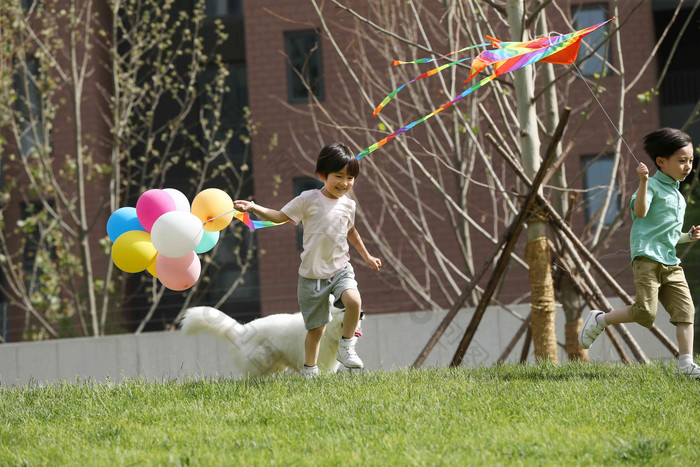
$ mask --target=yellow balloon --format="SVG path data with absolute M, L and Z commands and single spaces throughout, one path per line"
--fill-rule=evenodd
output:
M 155 259 L 152 264 L 147 267 L 147 271 L 153 276 L 157 278 L 158 277 L 156 272 L 155 265 Z
M 220 231 L 227 227 L 233 219 L 233 202 L 229 195 L 222 190 L 215 188 L 210 188 L 202 191 L 193 199 L 191 206 L 191 213 L 198 217 L 204 223 L 204 230 L 211 232 Z
M 117 238 L 113 244 L 111 253 L 113 261 L 118 268 L 129 273 L 135 273 L 140 272 L 146 269 L 154 263 L 157 252 L 151 241 L 149 232 L 133 230 L 124 233 Z

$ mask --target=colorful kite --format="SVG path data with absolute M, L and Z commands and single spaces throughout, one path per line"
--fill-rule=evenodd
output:
M 470 80 L 477 74 L 489 65 L 494 65 L 495 72 L 491 75 L 484 78 L 449 102 L 423 117 L 397 130 L 393 133 L 360 152 L 356 157 L 360 159 L 400 135 L 449 107 L 502 74 L 512 71 L 539 61 L 548 63 L 569 65 L 575 62 L 582 38 L 609 22 L 612 19 L 569 34 L 544 37 L 525 42 L 503 42 L 487 36 L 494 48 L 481 53 L 473 60 L 470 75 L 466 81 Z M 374 111 L 375 116 L 383 109 L 394 96 L 406 86 L 418 80 L 435 74 L 466 59 L 461 59 L 431 70 L 408 82 L 390 93 Z M 411 62 L 393 61 L 392 65 L 411 63 L 425 63 L 440 59 L 422 59 Z M 455 53 L 489 44 L 478 44 L 480 45 L 467 47 L 456 52 L 452 52 L 440 58 L 441 59 Z
M 248 212 L 241 212 L 233 210 L 234 217 L 245 224 L 250 230 L 255 230 L 263 228 L 276 226 L 285 224 L 283 223 L 275 223 L 270 221 L 264 220 L 251 220 Z

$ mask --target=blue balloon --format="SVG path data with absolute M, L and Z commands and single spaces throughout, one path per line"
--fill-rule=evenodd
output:
M 218 241 L 220 235 L 219 231 L 214 231 L 212 232 L 204 230 L 202 238 L 198 246 L 193 250 L 198 254 L 204 253 L 209 251 L 215 246 Z
M 115 242 L 118 237 L 127 231 L 136 230 L 146 231 L 137 218 L 136 208 L 132 207 L 122 207 L 113 212 L 109 218 L 107 224 L 107 233 L 111 241 Z

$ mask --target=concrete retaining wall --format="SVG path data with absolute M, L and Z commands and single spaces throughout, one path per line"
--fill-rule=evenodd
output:
M 137 335 L 124 335 L 95 338 L 77 338 L 25 343 L 0 344 L 0 384 L 7 386 L 63 381 L 121 381 L 125 378 L 143 377 L 148 380 L 161 380 L 209 377 L 235 377 L 239 376 L 229 357 L 228 345 L 207 334 L 187 336 L 179 332 L 156 332 Z M 374 315 L 368 314 L 363 324 L 363 336 L 358 343 L 358 351 L 368 370 L 390 370 L 411 365 L 445 315 L 445 311 Z M 525 318 L 529 311 L 529 304 L 511 307 L 510 312 L 498 307 L 488 309 L 464 360 L 466 366 L 492 365 L 497 361 L 501 353 L 521 324 L 519 317 Z M 426 361 L 426 366 L 443 366 L 449 363 L 473 313 L 473 308 L 461 311 L 438 343 Z M 649 331 L 636 324 L 629 324 L 628 328 L 651 359 L 672 359 L 671 355 Z M 592 360 L 619 361 L 618 355 L 604 334 L 595 344 L 590 354 Z M 656 323 L 675 343 L 675 328 L 668 323 L 668 316 L 661 309 Z M 522 346 L 522 338 L 511 354 L 509 361 L 518 361 Z M 563 343 L 563 314 L 558 312 L 559 343 Z M 567 361 L 564 352 L 560 349 L 560 362 Z

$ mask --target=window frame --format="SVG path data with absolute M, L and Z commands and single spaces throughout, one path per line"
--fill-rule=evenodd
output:
M 36 57 L 27 57 L 15 71 L 13 82 L 14 90 L 17 96 L 15 104 L 15 112 L 21 115 L 23 120 L 19 122 L 20 131 L 18 148 L 23 157 L 29 157 L 33 151 L 40 153 L 41 147 L 45 142 L 42 102 L 41 92 L 38 85 L 40 74 L 40 63 Z
M 607 31 L 601 28 L 581 39 L 581 44 L 575 65 L 583 77 L 596 77 L 596 75 L 603 77 L 608 76 L 612 71 L 612 43 L 609 39 L 602 48 L 598 48 L 602 42 L 606 40 Z M 579 5 L 573 7 L 571 12 L 574 29 L 579 30 L 584 28 L 604 21 L 609 17 L 608 4 L 604 2 Z M 595 19 L 588 24 L 580 24 L 579 15 L 583 12 L 589 13 L 602 12 L 601 18 Z M 589 57 L 585 60 L 581 60 L 590 54 L 592 50 L 596 50 L 595 55 Z M 599 42 L 596 38 L 600 38 Z
M 323 101 L 325 92 L 323 74 L 322 43 L 320 31 L 313 29 L 301 30 L 284 32 L 284 48 L 287 59 L 286 70 L 287 68 L 287 82 L 288 100 L 290 104 L 302 104 L 309 103 L 314 97 L 319 101 Z M 297 67 L 295 52 L 292 48 L 294 39 L 302 39 L 312 37 L 315 39 L 315 45 L 306 51 L 301 69 Z M 314 70 L 318 70 L 317 77 L 311 76 Z M 300 94 L 296 93 L 299 88 L 305 91 Z M 304 80 L 308 84 L 309 90 L 304 83 Z M 299 73 L 304 77 L 303 81 Z
M 609 184 L 610 180 L 614 175 L 607 166 L 598 169 L 600 174 L 610 174 L 608 178 L 600 183 L 596 180 L 590 180 L 589 175 L 591 171 L 598 163 L 610 161 L 610 169 L 614 163 L 615 154 L 611 153 L 599 155 L 583 155 L 581 158 L 581 166 L 584 170 L 582 181 L 584 192 L 584 213 L 586 224 L 590 224 L 598 211 L 602 206 L 604 200 L 596 201 L 590 201 L 605 193 L 605 187 Z M 598 217 L 593 224 L 596 227 L 603 217 L 604 227 L 610 227 L 613 223 L 622 208 L 620 187 L 616 183 L 615 195 L 604 216 Z

